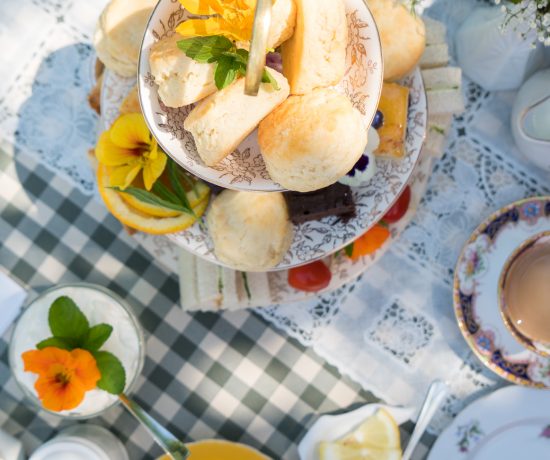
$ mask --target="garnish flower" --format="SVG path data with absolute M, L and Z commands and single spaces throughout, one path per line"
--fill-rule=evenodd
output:
M 110 168 L 110 186 L 124 190 L 131 185 L 141 171 L 143 171 L 143 182 L 147 190 L 151 190 L 156 180 L 160 177 L 166 166 L 167 162 L 166 154 L 158 147 L 157 142 L 148 129 L 142 114 L 132 113 L 120 116 L 114 123 L 110 129 L 101 135 L 96 148 L 96 157 L 100 163 Z
M 95 388 L 101 376 L 95 360 L 91 353 L 82 349 L 76 349 L 69 351 L 54 347 L 48 347 L 41 350 L 33 350 L 23 353 L 24 370 L 39 375 L 35 384 L 35 388 L 42 403 L 45 408 L 56 412 L 73 409 L 79 406 L 83 400 L 86 392 Z
M 181 36 L 188 37 L 223 35 L 235 41 L 249 41 L 251 37 L 256 4 L 256 0 L 178 0 L 191 14 L 202 15 L 208 15 L 211 17 L 204 19 L 189 19 L 178 26 L 176 30 Z

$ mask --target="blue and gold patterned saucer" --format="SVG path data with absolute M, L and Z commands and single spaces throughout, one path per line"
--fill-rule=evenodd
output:
M 458 323 L 465 340 L 481 361 L 496 374 L 516 384 L 541 388 L 550 388 L 550 357 L 543 357 L 528 349 L 515 339 L 504 323 L 500 314 L 498 298 L 498 281 L 506 261 L 516 248 L 525 241 L 538 233 L 550 230 L 550 197 L 537 197 L 516 202 L 502 209 L 491 216 L 476 229 L 463 249 L 456 266 L 454 282 L 454 307 Z

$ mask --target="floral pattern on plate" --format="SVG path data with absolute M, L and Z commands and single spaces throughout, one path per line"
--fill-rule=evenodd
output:
M 527 386 L 550 388 L 550 358 L 541 356 L 523 347 L 511 334 L 502 320 L 497 295 L 498 280 L 505 262 L 514 250 L 523 242 L 538 233 L 550 229 L 550 197 L 536 197 L 514 203 L 502 209 L 491 216 L 477 228 L 464 248 L 457 264 L 454 283 L 454 303 L 456 316 L 461 330 L 467 342 L 481 361 L 498 375 L 514 383 Z
M 155 41 L 171 35 L 178 24 L 191 16 L 176 0 L 161 0 L 155 9 L 146 30 L 140 58 L 138 81 L 144 114 L 153 133 L 158 139 L 160 144 L 180 165 L 199 177 L 223 187 L 253 191 L 274 191 L 283 190 L 280 185 L 271 180 L 268 174 L 258 144 L 256 131 L 247 137 L 234 153 L 213 167 L 207 167 L 199 157 L 192 135 L 183 129 L 183 122 L 188 115 L 192 107 L 169 109 L 160 102 L 148 61 L 150 48 Z M 349 41 L 347 49 L 347 68 L 343 81 L 337 86 L 337 90 L 348 95 L 357 109 L 362 113 L 366 127 L 370 125 L 376 112 L 382 87 L 383 69 L 380 39 L 374 20 L 364 0 L 345 0 L 349 32 Z M 414 166 L 414 159 L 410 169 Z

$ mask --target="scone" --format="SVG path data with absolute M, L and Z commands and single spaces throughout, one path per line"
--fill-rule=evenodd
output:
M 213 200 L 211 208 L 207 216 L 207 223 L 210 235 L 213 241 L 215 253 L 220 261 L 235 269 L 245 271 L 265 271 L 279 264 L 290 247 L 292 240 L 292 226 L 289 220 L 288 213 L 285 201 L 281 193 L 242 192 L 226 190 Z
M 134 113 L 141 113 L 141 108 L 139 100 L 137 86 L 134 86 L 125 98 L 121 104 L 120 111 L 121 115 L 125 114 Z
M 272 113 L 260 123 L 258 135 L 260 148 L 269 173 L 272 179 L 287 189 L 302 192 L 314 191 L 328 186 L 336 182 L 350 171 L 363 153 L 367 144 L 367 131 L 361 113 L 355 109 L 349 99 L 333 90 L 328 88 L 316 90 L 303 96 L 291 96 Z
M 296 5 L 295 0 L 276 0 L 273 5 L 272 10 L 272 15 L 270 31 L 268 42 L 268 48 L 276 48 L 284 42 L 291 38 L 294 33 L 296 18 Z
M 289 96 L 289 85 L 284 76 L 274 70 L 270 69 L 270 73 L 276 80 L 279 86 L 277 91 L 270 83 L 262 83 L 257 96 L 248 96 L 244 94 L 244 78 L 241 78 L 222 90 L 213 94 L 199 103 L 191 112 L 184 122 L 184 128 L 193 135 L 199 155 L 207 166 L 212 166 L 218 163 L 235 150 L 238 146 L 258 125 L 261 121 Z
M 297 10 L 296 25 L 294 33 L 291 39 L 284 43 L 282 47 L 283 71 L 289 82 L 292 94 L 305 94 L 316 88 L 330 86 L 338 83 L 343 78 L 346 68 L 346 49 L 348 41 L 348 31 L 344 0 L 296 0 Z
M 130 77 L 136 75 L 140 47 L 146 25 L 153 8 L 157 4 L 157 0 L 111 0 L 102 13 L 98 22 L 94 38 L 94 43 L 98 56 L 107 68 L 123 76 Z
M 155 78 L 155 82 L 159 87 L 158 93 L 161 100 L 167 107 L 176 108 L 185 106 L 196 102 L 216 91 L 216 87 L 214 78 L 215 64 L 200 63 L 190 58 L 178 48 L 177 42 L 183 39 L 180 35 L 175 34 L 170 37 L 158 41 L 151 48 L 149 59 L 151 72 Z
M 397 80 L 405 76 L 414 69 L 424 52 L 426 44 L 426 33 L 424 24 L 421 18 L 412 14 L 409 9 L 400 2 L 393 0 L 368 0 L 368 5 L 376 22 L 381 38 L 384 63 L 384 80 L 389 81 Z

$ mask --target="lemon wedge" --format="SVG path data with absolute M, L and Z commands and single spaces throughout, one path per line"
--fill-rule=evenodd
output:
M 393 449 L 388 450 L 378 449 L 357 445 L 345 445 L 338 443 L 332 443 L 324 442 L 319 445 L 320 460 L 401 460 L 401 451 Z
M 372 416 L 367 419 L 353 432 L 338 441 L 339 444 L 354 446 L 358 445 L 372 448 L 380 450 L 401 450 L 401 445 L 399 428 L 396 422 L 390 413 L 386 410 L 381 408 Z

